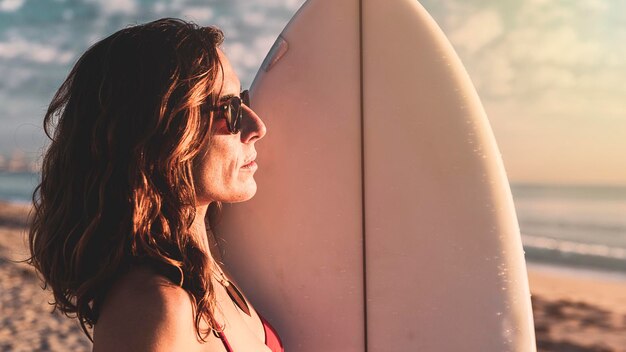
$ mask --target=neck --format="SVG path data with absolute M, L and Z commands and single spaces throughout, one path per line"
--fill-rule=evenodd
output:
M 200 245 L 201 249 L 205 251 L 209 257 L 211 257 L 211 253 L 209 244 L 208 240 L 207 231 L 205 223 L 205 218 L 208 207 L 208 205 L 201 205 L 196 207 L 196 214 L 193 223 L 191 227 L 191 233 L 195 241 Z
M 193 223 L 191 229 L 192 235 L 197 242 L 205 252 L 208 256 L 210 260 L 214 261 L 214 256 L 217 256 L 216 260 L 221 260 L 215 239 L 211 230 L 207 228 L 205 221 L 206 214 L 208 209 L 208 204 L 206 205 L 200 205 L 196 207 L 196 215 Z

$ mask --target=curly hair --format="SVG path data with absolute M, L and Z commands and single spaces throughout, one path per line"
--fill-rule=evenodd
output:
M 215 27 L 203 27 L 176 19 L 166 18 L 145 24 L 122 29 L 89 48 L 77 62 L 53 98 L 44 118 L 44 130 L 51 142 L 43 158 L 40 183 L 34 191 L 29 235 L 30 257 L 28 261 L 40 273 L 45 287 L 51 288 L 54 296 L 53 306 L 69 317 L 77 317 L 85 334 L 92 340 L 87 328 L 97 323 L 102 302 L 112 284 L 135 263 L 148 264 L 189 293 L 194 308 L 196 333 L 204 341 L 211 330 L 219 328 L 212 315 L 216 303 L 210 277 L 211 264 L 208 257 L 191 235 L 190 229 L 194 219 L 196 202 L 192 171 L 193 160 L 202 145 L 209 142 L 213 115 L 201 114 L 202 105 L 216 103 L 215 82 L 222 71 L 217 49 L 223 41 L 223 33 Z M 212 203 L 208 213 L 215 213 L 220 203 Z M 202 320 L 208 324 L 208 330 L 200 329 Z

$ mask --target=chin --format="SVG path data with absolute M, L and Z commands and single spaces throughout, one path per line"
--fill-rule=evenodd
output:
M 249 184 L 248 184 L 244 187 L 238 192 L 230 197 L 228 197 L 228 200 L 223 200 L 223 202 L 230 203 L 234 203 L 243 202 L 251 199 L 255 195 L 257 190 L 257 186 L 255 182 L 254 181 Z

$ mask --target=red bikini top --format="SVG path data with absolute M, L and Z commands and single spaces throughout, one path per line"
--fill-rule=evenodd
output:
M 263 318 L 259 316 L 262 322 L 264 328 L 265 334 L 265 344 L 270 348 L 272 352 L 284 352 L 283 346 L 279 336 L 272 326 Z
M 264 329 L 265 339 L 264 344 L 269 347 L 272 352 L 285 352 L 281 341 L 277 333 L 271 325 L 264 318 L 259 315 Z M 219 337 L 222 341 L 227 351 L 228 352 L 234 352 L 227 339 L 224 333 L 220 331 L 218 334 Z

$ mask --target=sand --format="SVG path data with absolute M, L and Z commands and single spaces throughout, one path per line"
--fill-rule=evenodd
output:
M 538 351 L 579 352 L 626 352 L 626 275 L 600 275 L 590 272 L 566 270 L 538 265 L 529 265 L 529 272 L 538 347 Z M 0 203 L 0 351 L 91 351 L 91 344 L 74 319 L 69 319 L 57 312 L 53 313 L 48 302 L 52 300 L 50 293 L 42 290 L 34 271 L 27 264 L 13 262 L 28 257 L 25 240 L 27 206 Z
M 26 264 L 14 262 L 29 257 L 25 240 L 27 207 L 0 203 L 0 351 L 91 351 L 91 344 L 75 321 L 67 318 L 58 312 L 52 313 L 52 307 L 48 304 L 52 299 L 51 294 L 41 289 L 41 285 L 32 268 Z
M 626 275 L 609 275 L 577 270 L 577 271 L 544 266 L 529 265 L 529 278 L 532 297 L 538 351 L 591 352 L 626 351 Z

